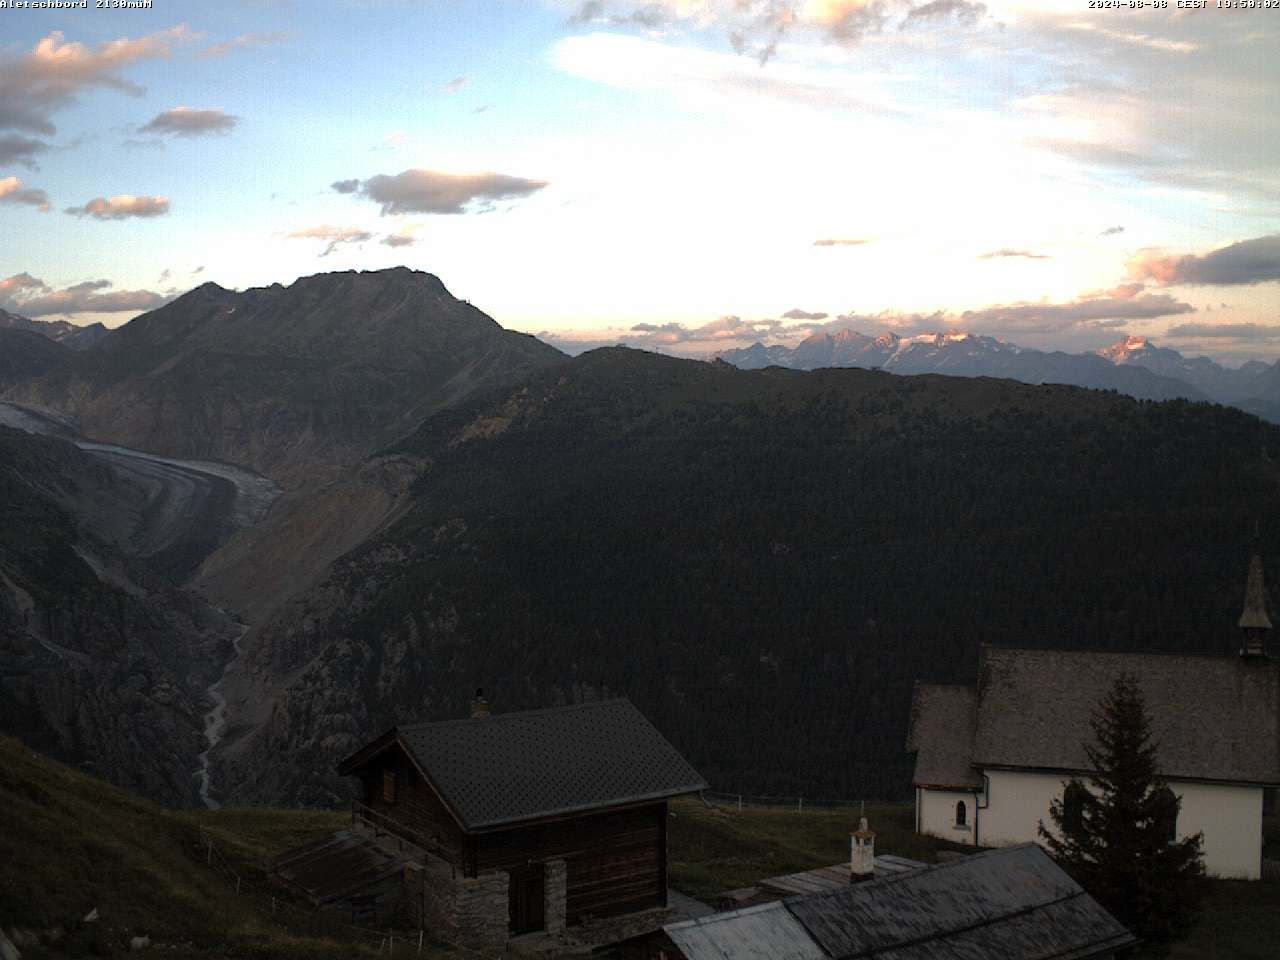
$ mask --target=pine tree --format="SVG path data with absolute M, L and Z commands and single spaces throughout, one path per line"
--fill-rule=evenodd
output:
M 1156 775 L 1156 745 L 1152 743 L 1144 699 L 1134 677 L 1121 675 L 1091 721 L 1096 743 L 1084 745 L 1092 775 L 1089 787 L 1074 778 L 1067 786 L 1062 799 L 1051 803 L 1050 816 L 1056 829 L 1050 832 L 1041 821 L 1038 834 L 1051 855 L 1086 890 L 1143 941 L 1143 952 L 1163 956 L 1171 942 L 1185 935 L 1195 918 L 1203 889 L 1204 871 L 1202 851 L 1203 833 L 1177 840 L 1174 830 L 1181 802 Z

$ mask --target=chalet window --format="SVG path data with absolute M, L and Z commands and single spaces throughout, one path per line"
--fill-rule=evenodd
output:
M 963 801 L 956 802 L 955 817 L 955 825 L 958 827 L 963 827 L 967 825 L 967 804 Z
M 1177 820 L 1179 809 L 1179 800 L 1167 785 L 1156 792 L 1154 799 L 1156 812 L 1155 819 L 1160 828 L 1161 839 L 1168 843 L 1174 843 L 1177 839 Z
M 1062 824 L 1064 832 L 1071 834 L 1078 833 L 1083 825 L 1084 804 L 1087 797 L 1087 788 L 1077 781 L 1072 781 L 1065 788 L 1062 804 Z
M 394 772 L 390 771 L 384 771 L 383 776 L 383 799 L 386 803 L 393 804 L 395 801 L 395 794 L 396 780 Z

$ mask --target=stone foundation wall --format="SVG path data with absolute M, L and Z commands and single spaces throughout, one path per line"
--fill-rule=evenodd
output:
M 546 862 L 544 869 L 544 920 L 546 934 L 553 935 L 562 933 L 566 927 L 567 904 L 567 866 L 565 860 L 557 859 Z
M 494 872 L 475 878 L 456 876 L 449 864 L 428 854 L 420 868 L 409 870 L 406 879 L 406 894 L 412 905 L 411 915 L 427 932 L 441 940 L 495 957 L 502 956 L 509 934 L 509 878 L 505 872 Z

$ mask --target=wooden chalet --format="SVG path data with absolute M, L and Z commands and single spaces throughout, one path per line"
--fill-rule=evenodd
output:
M 666 842 L 669 798 L 707 789 L 704 780 L 628 700 L 620 699 L 491 716 L 482 700 L 474 701 L 471 719 L 397 726 L 340 763 L 339 773 L 359 778 L 362 786 L 356 809 L 368 820 L 445 860 L 465 879 L 501 873 L 508 874 L 509 931 L 513 935 L 537 931 L 559 932 L 564 926 L 666 906 L 667 884 Z

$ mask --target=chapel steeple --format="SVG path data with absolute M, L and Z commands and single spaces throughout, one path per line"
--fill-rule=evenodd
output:
M 1268 614 L 1259 537 L 1255 531 L 1253 548 L 1247 577 L 1244 606 L 1238 625 L 1244 631 L 1244 644 L 1240 655 L 1248 657 L 1266 657 L 1266 637 L 1273 627 Z

